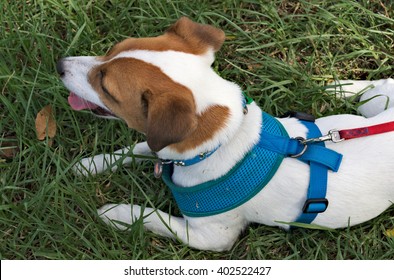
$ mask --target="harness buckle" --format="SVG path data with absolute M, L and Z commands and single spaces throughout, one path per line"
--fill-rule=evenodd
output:
M 325 198 L 310 198 L 312 199 L 307 199 L 302 209 L 303 213 L 311 214 L 312 213 L 321 213 L 325 211 L 326 211 L 327 208 L 329 203 L 327 199 Z

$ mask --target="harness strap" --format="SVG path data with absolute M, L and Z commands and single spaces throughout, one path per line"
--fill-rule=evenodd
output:
M 328 175 L 328 167 L 316 161 L 309 160 L 310 170 L 310 180 L 306 200 L 302 209 L 301 215 L 297 218 L 296 222 L 303 223 L 311 223 L 316 217 L 320 213 L 324 212 L 328 206 L 328 201 L 326 198 Z M 308 147 L 309 153 L 312 149 L 312 155 L 321 158 L 330 159 L 332 164 L 330 169 L 336 172 L 338 169 L 343 156 L 331 150 L 326 148 L 324 142 L 318 142 Z M 322 136 L 320 131 L 314 122 L 301 121 L 308 129 L 307 138 L 313 138 Z M 306 160 L 308 163 L 307 156 L 302 160 Z M 319 150 L 317 154 L 315 154 L 315 150 Z
M 309 143 L 305 151 L 298 159 L 310 165 L 310 179 L 306 201 L 302 209 L 302 213 L 296 221 L 303 223 L 310 223 L 316 218 L 317 214 L 325 211 L 328 205 L 328 201 L 325 197 L 327 188 L 328 169 L 337 172 L 339 168 L 342 159 L 342 155 L 330 149 L 326 148 L 324 142 L 315 142 L 313 143 Z M 298 154 L 304 149 L 307 144 L 303 144 L 296 139 L 285 136 L 280 136 L 262 132 L 261 139 L 258 145 L 268 150 L 287 156 Z M 320 131 L 314 122 L 305 121 L 301 121 L 308 129 L 307 138 L 314 138 L 322 136 Z
M 312 162 L 319 163 L 331 170 L 335 172 L 337 172 L 339 168 L 342 159 L 342 155 L 332 150 L 327 148 L 324 145 L 320 145 L 324 144 L 325 143 L 321 142 L 320 143 L 316 143 L 312 145 L 308 145 L 308 149 L 306 151 L 299 159 L 305 162 Z
M 312 162 L 320 163 L 322 165 L 335 172 L 337 172 L 339 168 L 342 159 L 342 155 L 330 149 L 325 148 L 324 143 L 320 142 L 321 143 L 316 143 L 310 144 L 305 152 L 297 159 L 299 159 L 307 163 Z M 277 153 L 287 156 L 298 154 L 303 150 L 304 146 L 299 141 L 295 139 L 282 136 L 275 135 L 263 132 L 261 135 L 261 140 L 258 144 L 259 146 Z M 312 135 L 310 131 L 307 136 Z M 313 135 L 317 135 L 315 132 Z

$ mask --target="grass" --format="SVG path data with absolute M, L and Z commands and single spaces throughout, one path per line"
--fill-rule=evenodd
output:
M 0 149 L 4 151 L 7 146 L 17 147 L 14 155 L 0 158 L 0 259 L 394 259 L 394 239 L 384 235 L 385 231 L 394 227 L 394 211 L 393 207 L 372 221 L 347 229 L 332 231 L 300 229 L 287 233 L 277 228 L 253 224 L 245 230 L 232 250 L 222 253 L 216 253 L 193 250 L 186 246 L 143 230 L 140 223 L 133 225 L 131 232 L 119 232 L 101 223 L 95 209 L 108 202 L 152 204 L 161 209 L 178 213 L 170 194 L 161 181 L 154 179 L 151 164 L 134 165 L 94 177 L 82 178 L 74 176 L 69 168 L 81 158 L 103 152 L 110 152 L 141 139 L 140 135 L 128 129 L 120 122 L 97 119 L 86 113 L 72 111 L 65 101 L 68 94 L 56 75 L 55 65 L 58 58 L 71 55 L 102 55 L 116 42 L 130 36 L 140 37 L 158 35 L 179 17 L 185 15 L 199 22 L 212 24 L 225 30 L 227 39 L 214 65 L 223 77 L 238 83 L 270 114 L 279 115 L 290 110 L 304 111 L 320 116 L 341 113 L 354 113 L 357 103 L 337 99 L 324 93 L 327 83 L 335 78 L 348 79 L 378 79 L 393 76 L 394 5 L 389 1 L 259 1 L 255 0 L 197 1 L 88 1 L 34 0 L 30 1 L 0 1 Z M 34 122 L 37 112 L 48 103 L 54 108 L 58 131 L 51 146 L 36 139 Z

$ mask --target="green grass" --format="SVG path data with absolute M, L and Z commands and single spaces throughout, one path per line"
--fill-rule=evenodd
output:
M 330 231 L 299 229 L 288 233 L 276 228 L 253 224 L 245 230 L 232 250 L 222 253 L 216 253 L 193 250 L 186 246 L 143 230 L 140 223 L 133 225 L 131 232 L 119 232 L 101 223 L 95 209 L 106 203 L 118 202 L 154 205 L 161 209 L 179 213 L 169 192 L 160 180 L 154 179 L 151 164 L 136 165 L 88 178 L 75 177 L 70 170 L 71 166 L 83 157 L 110 151 L 141 140 L 141 135 L 131 131 L 121 122 L 97 119 L 86 113 L 72 111 L 66 103 L 67 92 L 56 75 L 55 65 L 58 58 L 71 55 L 101 55 L 115 43 L 129 36 L 141 37 L 158 35 L 179 17 L 185 15 L 199 22 L 212 24 L 225 30 L 228 39 L 219 53 L 214 66 L 223 77 L 239 84 L 269 113 L 279 115 L 290 110 L 310 112 L 318 116 L 354 112 L 357 104 L 325 94 L 324 88 L 331 79 L 378 79 L 393 76 L 394 8 L 390 1 L 248 1 L 161 1 L 89 1 L 34 0 L 30 1 L 0 1 L 0 10 L 0 150 L 9 142 L 20 150 L 15 157 L 0 159 L 0 259 L 394 259 L 394 239 L 384 236 L 385 230 L 394 228 L 394 211 L 393 207 L 374 220 L 349 229 Z M 52 146 L 36 140 L 34 120 L 38 111 L 47 104 L 53 105 L 58 130 Z

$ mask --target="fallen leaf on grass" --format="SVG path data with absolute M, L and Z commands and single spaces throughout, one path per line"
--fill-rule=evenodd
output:
M 6 136 L 1 142 L 0 140 L 0 158 L 11 159 L 15 157 L 19 151 L 19 147 L 17 145 L 17 141 L 16 137 L 12 136 Z
M 257 63 L 255 64 L 249 64 L 247 67 L 249 71 L 251 71 L 256 70 L 261 68 L 262 66 L 262 65 Z
M 51 105 L 47 105 L 38 112 L 35 123 L 36 131 L 37 135 L 37 139 L 42 141 L 48 137 L 49 138 L 53 138 L 56 134 L 56 122 L 53 115 Z

